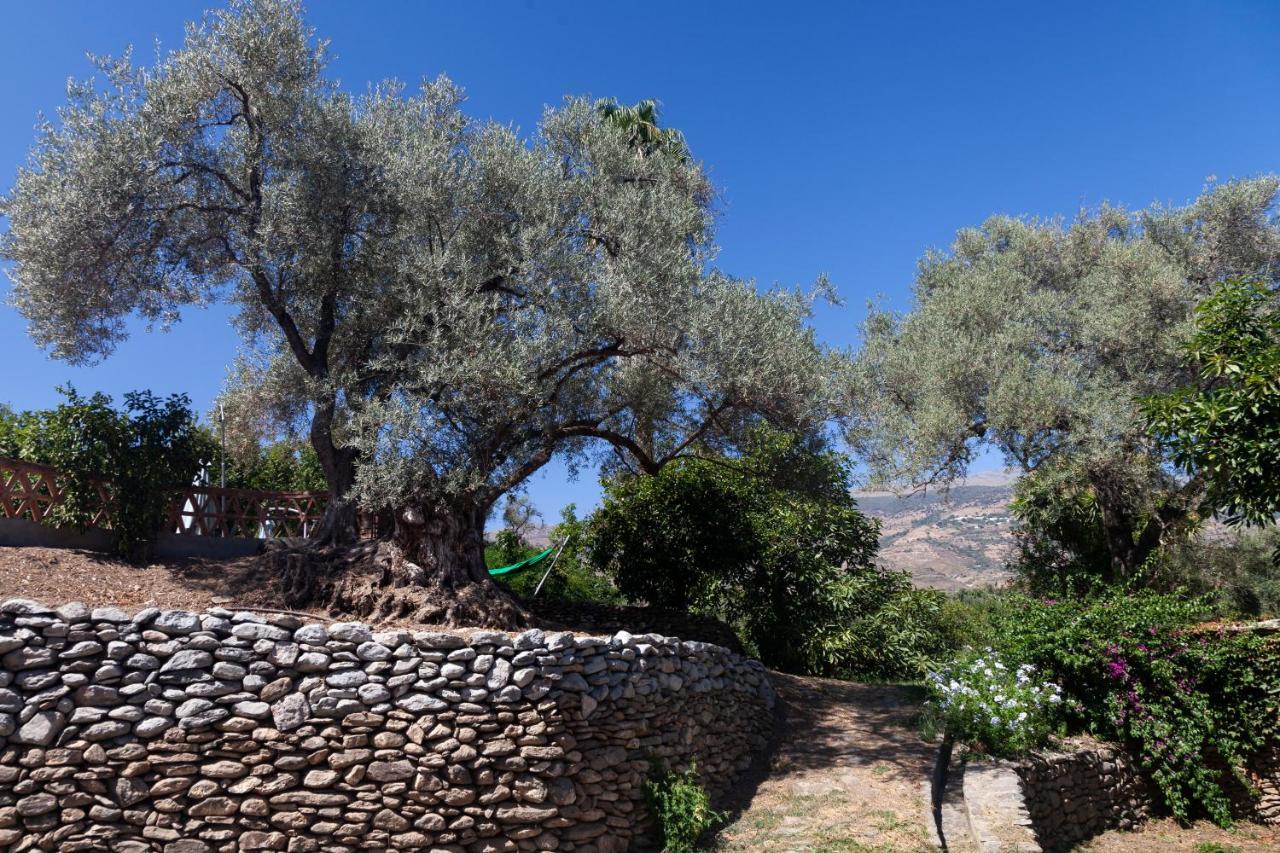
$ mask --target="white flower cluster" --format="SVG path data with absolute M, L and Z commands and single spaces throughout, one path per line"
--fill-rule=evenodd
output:
M 945 720 L 948 731 L 961 740 L 980 741 L 992 751 L 1016 751 L 1035 744 L 1047 733 L 1053 707 L 1061 702 L 1061 687 L 1048 681 L 1036 682 L 1034 665 L 1023 664 L 1015 668 L 1007 667 L 995 651 L 987 649 L 980 653 L 954 661 L 939 671 L 929 673 L 928 678 L 933 703 Z

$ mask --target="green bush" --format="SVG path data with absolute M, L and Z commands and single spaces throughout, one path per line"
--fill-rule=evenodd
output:
M 908 574 L 883 570 L 875 564 L 879 533 L 878 523 L 860 513 L 850 491 L 848 460 L 785 433 L 756 432 L 741 459 L 689 459 L 668 465 L 656 475 L 617 480 L 608 485 L 603 503 L 588 525 L 588 551 L 594 564 L 611 576 L 624 596 L 656 606 L 681 609 L 720 618 L 736 627 L 746 646 L 771 667 L 796 672 L 866 678 L 918 677 L 942 648 L 940 593 L 913 590 Z
M 57 467 L 63 498 L 50 515 L 53 523 L 78 527 L 88 526 L 103 507 L 96 483 L 108 486 L 114 545 L 119 554 L 132 559 L 144 558 L 162 525 L 175 488 L 190 484 L 200 468 L 204 446 L 185 394 L 160 399 L 148 391 L 126 393 L 124 410 L 113 409 L 111 397 L 97 392 L 86 399 L 69 387 L 58 389 L 67 400 L 52 409 L 15 414 L 10 410 L 0 418 L 0 454 Z
M 1225 787 L 1246 782 L 1245 767 L 1251 758 L 1280 738 L 1280 638 L 1266 639 L 1254 633 L 1202 629 L 1195 626 L 1211 610 L 1207 601 L 1174 594 L 1113 592 L 1087 603 L 1012 597 L 997 621 L 997 643 L 1009 662 L 1034 664 L 1045 677 L 1064 686 L 1064 710 L 1073 726 L 1130 747 L 1176 817 L 1186 820 L 1199 810 L 1224 826 L 1232 821 Z
M 1060 686 L 1039 678 L 1033 664 L 1007 665 L 1000 654 L 989 648 L 982 651 L 965 653 L 928 676 L 929 699 L 926 713 L 933 713 L 944 725 L 948 735 L 990 754 L 1006 756 L 1017 755 L 1044 743 L 1057 718 L 1062 695 Z
M 723 821 L 723 816 L 712 810 L 710 798 L 700 782 L 695 765 L 691 765 L 683 774 L 655 769 L 655 777 L 645 783 L 646 800 L 658 826 L 663 853 L 692 853 L 698 839 L 706 830 Z

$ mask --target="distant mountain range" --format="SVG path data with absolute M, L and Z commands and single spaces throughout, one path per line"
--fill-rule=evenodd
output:
M 945 490 L 931 489 L 924 493 L 902 495 L 884 491 L 855 492 L 861 511 L 882 521 L 880 560 L 887 567 L 911 572 L 916 585 L 952 591 L 1001 583 L 1010 576 L 1004 567 L 1013 550 L 1012 519 L 1008 509 L 1016 474 L 997 471 L 975 474 Z

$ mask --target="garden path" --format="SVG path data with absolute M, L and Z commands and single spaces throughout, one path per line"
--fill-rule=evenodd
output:
M 767 775 L 753 790 L 742 792 L 738 812 L 717 834 L 714 849 L 721 851 L 766 851 L 770 853 L 828 853 L 851 851 L 934 851 L 927 826 L 928 813 L 921 786 L 932 773 L 936 747 L 923 741 L 916 732 L 914 719 L 922 695 L 919 689 L 888 685 L 871 685 L 770 673 L 787 712 Z

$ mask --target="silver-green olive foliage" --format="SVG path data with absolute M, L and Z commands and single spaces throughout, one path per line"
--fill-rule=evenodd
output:
M 701 445 L 730 440 L 741 424 L 760 415 L 800 425 L 820 421 L 831 410 L 824 378 L 836 357 L 818 345 L 807 323 L 809 297 L 782 291 L 766 293 L 713 270 L 713 191 L 701 167 L 679 146 L 637 145 L 631 133 L 589 100 L 573 99 L 545 113 L 535 136 L 463 115 L 460 90 L 442 77 L 411 94 L 394 82 L 352 97 L 324 76 L 325 53 L 292 0 L 239 0 L 188 29 L 184 46 L 143 69 L 124 59 L 98 61 L 105 81 L 72 84 L 57 121 L 42 125 L 30 162 L 3 204 L 11 225 L 1 247 L 13 263 L 14 299 L 37 341 L 62 358 L 83 363 L 111 353 L 134 313 L 167 327 L 184 307 L 226 298 L 236 304 L 245 346 L 226 396 L 239 407 L 232 424 L 306 423 L 334 491 L 343 491 L 359 458 L 359 481 L 351 486 L 366 505 L 485 508 L 554 457 L 615 449 L 632 467 L 651 470 Z
M 1117 575 L 1134 570 L 1169 526 L 1197 511 L 1205 486 L 1198 476 L 1186 482 L 1173 479 L 1140 414 L 1139 400 L 1189 384 L 1194 378 L 1181 347 L 1191 331 L 1195 307 L 1215 282 L 1237 273 L 1273 282 L 1280 271 L 1280 234 L 1272 217 L 1278 185 L 1274 176 L 1217 185 L 1185 207 L 1155 207 L 1135 214 L 1111 205 L 1067 223 L 995 216 L 979 227 L 959 231 L 950 252 L 931 251 L 920 261 L 910 313 L 871 312 L 864 329 L 865 339 L 851 383 L 857 404 L 850 419 L 849 436 L 880 479 L 917 484 L 948 481 L 964 474 L 972 458 L 985 447 L 998 449 L 1009 463 L 1029 472 L 1054 457 L 1069 457 L 1084 469 L 1098 499 Z

